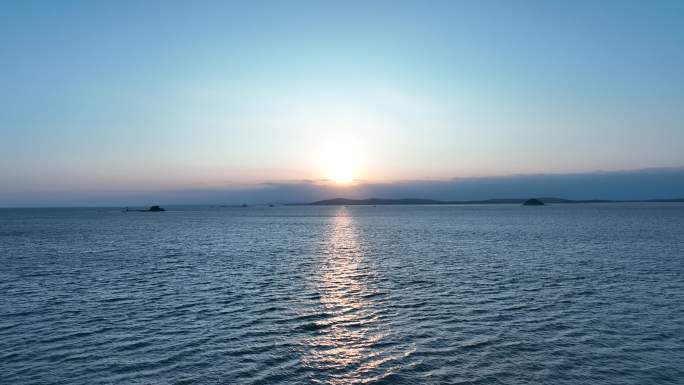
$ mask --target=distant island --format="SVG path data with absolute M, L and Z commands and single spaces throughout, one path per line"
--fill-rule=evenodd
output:
M 165 209 L 157 205 L 153 205 L 155 206 L 148 207 L 150 208 L 145 210 L 137 209 L 130 209 L 127 207 L 122 211 L 127 212 L 161 212 L 166 211 Z
M 589 203 L 616 203 L 639 202 L 684 202 L 684 198 L 660 199 L 638 200 L 572 200 L 554 197 L 542 197 L 540 198 L 525 198 L 495 199 L 468 201 L 445 201 L 429 199 L 408 198 L 400 199 L 373 198 L 367 199 L 357 199 L 337 198 L 317 201 L 309 203 L 297 204 L 290 205 L 334 206 L 357 205 L 442 205 L 449 204 L 453 205 L 458 204 L 464 205 L 469 204 L 524 204 L 533 200 L 543 204 L 566 204 Z M 527 205 L 539 205 L 536 202 Z

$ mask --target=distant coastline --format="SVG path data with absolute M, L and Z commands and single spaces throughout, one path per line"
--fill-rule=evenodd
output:
M 358 205 L 458 205 L 481 204 L 522 204 L 530 198 L 492 199 L 468 201 L 447 201 L 428 199 L 411 198 L 395 199 L 378 198 L 362 199 L 334 198 L 332 199 L 322 200 L 308 203 L 290 204 L 288 205 L 321 206 L 335 206 Z M 675 202 L 684 203 L 684 198 L 658 199 L 636 200 L 573 200 L 554 197 L 541 197 L 537 199 L 545 204 L 567 204 L 590 203 L 637 203 L 641 202 L 662 203 Z

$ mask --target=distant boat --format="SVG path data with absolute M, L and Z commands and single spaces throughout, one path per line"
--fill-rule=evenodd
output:
M 243 204 L 242 203 L 241 207 L 245 208 L 249 206 L 247 204 Z

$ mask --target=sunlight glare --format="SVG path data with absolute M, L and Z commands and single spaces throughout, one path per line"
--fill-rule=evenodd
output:
M 325 179 L 334 183 L 342 185 L 349 184 L 357 180 L 360 167 L 362 162 L 359 146 L 354 144 L 349 140 L 337 140 L 333 141 L 329 141 L 326 145 L 321 147 L 321 163 L 323 170 Z
M 340 184 L 346 184 L 352 182 L 354 179 L 354 174 L 352 168 L 350 164 L 346 164 L 342 161 L 338 162 L 340 163 L 334 165 L 329 169 L 327 177 L 330 180 Z

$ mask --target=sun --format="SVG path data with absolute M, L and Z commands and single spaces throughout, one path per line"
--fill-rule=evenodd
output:
M 330 182 L 340 185 L 348 185 L 357 180 L 361 166 L 362 160 L 360 146 L 356 143 L 348 139 L 329 140 L 325 145 L 320 146 L 320 163 L 324 179 Z
M 327 172 L 327 179 L 339 184 L 348 184 L 354 181 L 354 168 L 352 164 L 343 162 L 342 160 L 330 166 Z

